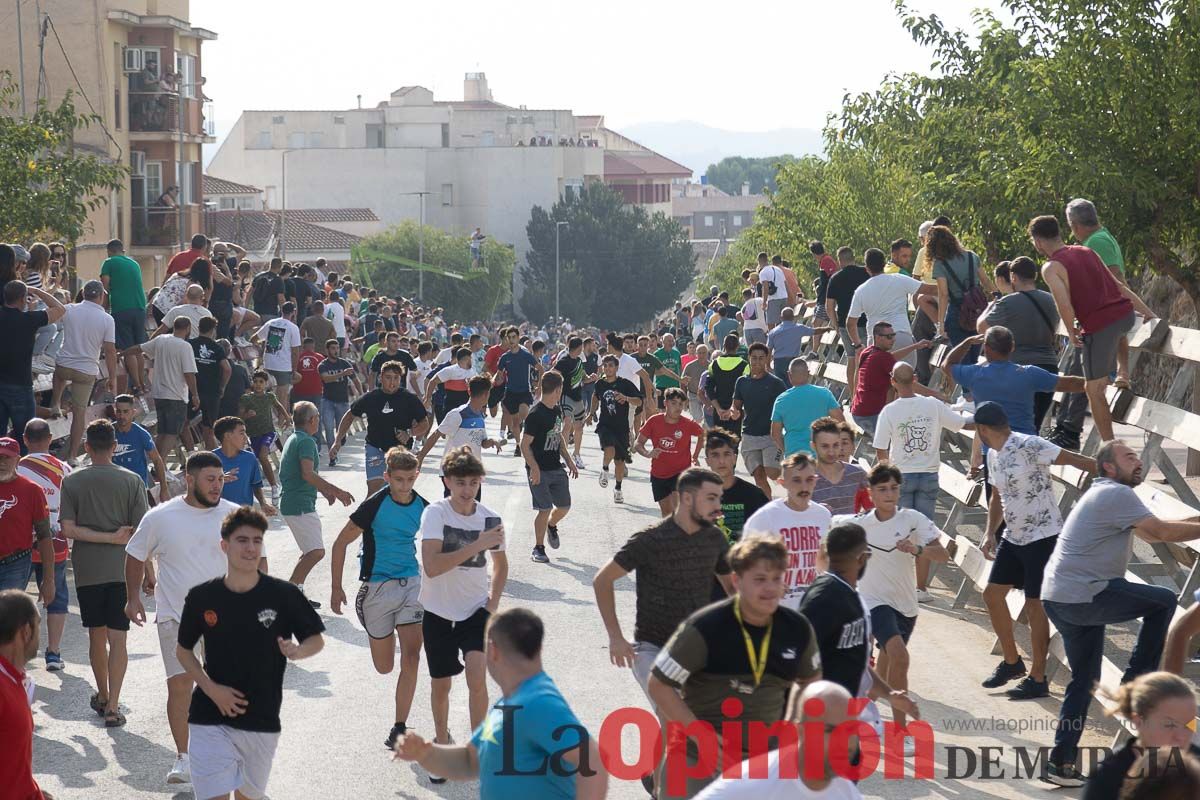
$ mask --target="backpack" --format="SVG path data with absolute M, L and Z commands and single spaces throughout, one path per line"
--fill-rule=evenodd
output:
M 252 297 L 255 305 L 264 305 L 268 304 L 270 300 L 268 287 L 269 287 L 271 273 L 265 272 L 256 276 L 252 284 Z
M 768 300 L 775 294 L 776 288 L 775 282 L 766 280 L 760 278 L 760 284 L 763 299 Z M 773 275 L 777 274 L 777 270 L 771 273 Z
M 978 264 L 977 256 L 973 253 L 968 252 L 968 283 L 965 289 L 962 283 L 947 264 L 946 272 L 948 276 L 955 284 L 962 296 L 960 303 L 958 321 L 959 325 L 963 330 L 972 332 L 976 330 L 978 318 L 988 306 L 988 299 L 983 289 L 976 281 L 976 271 Z

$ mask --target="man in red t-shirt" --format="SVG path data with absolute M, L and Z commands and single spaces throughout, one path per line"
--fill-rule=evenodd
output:
M 642 425 L 635 447 L 638 453 L 651 460 L 651 482 L 653 498 L 659 505 L 663 518 L 669 517 L 674 513 L 678 499 L 676 484 L 678 476 L 691 466 L 698 466 L 698 457 L 705 439 L 704 429 L 691 419 L 683 416 L 683 412 L 687 405 L 687 396 L 681 388 L 671 388 L 664 391 L 664 412 L 654 415 Z M 648 441 L 653 446 L 649 452 L 644 448 Z
M 298 401 L 306 401 L 314 403 L 320 409 L 323 393 L 323 382 L 319 372 L 319 366 L 326 358 L 316 351 L 316 342 L 312 337 L 302 339 L 301 350 L 297 364 L 296 372 L 300 377 L 293 385 L 291 389 L 291 403 L 293 407 Z M 323 434 L 319 434 L 318 441 L 324 438 Z
M 505 374 L 498 372 L 498 365 L 500 357 L 508 350 L 504 342 L 508 331 L 508 327 L 501 327 L 497 333 L 500 342 L 488 348 L 484 360 L 484 368 L 486 373 L 494 377 L 493 384 L 488 401 L 488 407 L 492 418 L 496 418 L 504 393 Z M 507 428 L 508 414 L 505 410 L 501 418 L 501 439 L 505 438 L 504 433 Z
M 55 590 L 55 600 L 45 608 L 48 636 L 45 654 L 47 671 L 62 671 L 61 645 L 68 611 L 69 594 L 66 577 L 66 563 L 69 553 L 69 544 L 62 532 L 58 518 L 61 505 L 63 479 L 71 470 L 70 466 L 49 453 L 52 442 L 51 430 L 45 420 L 35 419 L 26 424 L 23 437 L 29 454 L 19 460 L 18 475 L 31 481 L 41 489 L 46 500 L 53 537 Z M 40 587 L 44 572 L 39 549 L 32 552 L 35 579 Z
M 30 689 L 26 687 L 25 664 L 37 654 L 40 622 L 36 605 L 22 589 L 0 590 L 0 699 L 0 729 L 4 736 L 4 744 L 0 748 L 0 793 L 12 800 L 51 800 L 50 795 L 40 790 L 32 775 L 32 746 L 33 726 Z
M 166 273 L 166 277 L 190 268 L 197 259 L 207 258 L 209 241 L 204 234 L 197 234 L 192 237 L 190 249 L 179 252 L 169 261 Z
M 924 340 L 893 350 L 896 335 L 891 323 L 879 322 L 873 327 L 871 344 L 859 352 L 857 358 L 857 380 L 851 407 L 851 413 L 857 426 L 862 429 L 869 440 L 873 438 L 878 416 L 888 401 L 892 370 L 898 360 L 916 350 L 927 349 L 933 345 L 929 340 Z
M 43 577 L 40 586 L 43 601 L 47 606 L 53 602 L 55 593 L 55 557 L 48 506 L 42 488 L 17 473 L 20 451 L 18 443 L 10 437 L 0 438 L 0 589 L 25 589 L 32 571 L 32 550 L 36 547 L 43 564 Z

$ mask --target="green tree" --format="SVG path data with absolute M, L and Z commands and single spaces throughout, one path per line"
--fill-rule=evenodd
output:
M 556 202 L 549 212 L 535 205 L 527 229 L 530 247 L 522 274 L 525 289 L 519 303 L 531 319 L 547 319 L 555 314 L 555 234 L 558 221 L 568 223 L 560 232 L 560 306 L 564 317 L 610 328 L 621 328 L 647 321 L 672 303 L 693 278 L 695 258 L 684 230 L 675 221 L 661 214 L 649 215 L 642 207 L 624 205 L 623 196 L 601 183 L 591 183 L 578 193 Z
M 472 272 L 468 237 L 454 235 L 430 226 L 425 226 L 423 239 L 425 271 L 423 285 L 425 305 L 445 308 L 446 319 L 463 321 L 490 318 L 496 308 L 510 296 L 515 255 L 512 246 L 487 240 L 482 243 L 484 270 Z M 416 267 L 387 260 L 388 254 L 412 262 L 418 262 L 422 227 L 415 221 L 407 220 L 378 234 L 364 239 L 356 246 L 355 274 L 386 296 L 416 297 L 420 281 Z
M 0 74 L 0 210 L 0 240 L 11 241 L 57 238 L 70 242 L 78 241 L 86 232 L 88 214 L 106 204 L 106 193 L 124 186 L 127 169 L 103 156 L 77 151 L 73 145 L 76 131 L 98 122 L 98 117 L 76 113 L 70 91 L 56 108 L 41 102 L 31 115 L 22 117 L 19 112 L 19 90 L 8 71 Z
M 776 173 L 784 166 L 796 160 L 792 155 L 785 154 L 779 156 L 751 158 L 736 156 L 727 157 L 715 164 L 710 164 L 705 174 L 709 183 L 729 194 L 741 194 L 743 183 L 750 182 L 750 193 L 757 194 L 776 190 Z

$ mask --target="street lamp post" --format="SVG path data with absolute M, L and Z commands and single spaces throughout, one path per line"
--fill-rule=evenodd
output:
M 287 155 L 295 151 L 292 149 L 286 149 L 281 152 L 281 199 L 280 238 L 279 242 L 280 246 L 280 259 L 286 259 L 286 224 L 287 202 Z
M 569 223 L 565 221 L 556 221 L 556 230 L 555 289 L 555 325 L 561 325 L 562 320 L 560 308 L 560 232 L 563 226 L 569 226 Z

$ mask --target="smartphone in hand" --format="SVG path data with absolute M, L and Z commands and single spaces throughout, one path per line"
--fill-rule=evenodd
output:
M 498 517 L 485 517 L 484 530 L 490 530 L 501 525 L 502 523 L 502 519 Z M 488 549 L 494 550 L 499 549 L 499 544 Z

